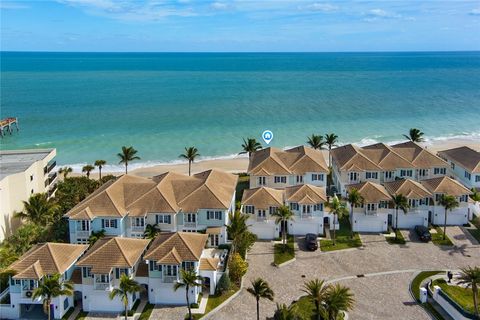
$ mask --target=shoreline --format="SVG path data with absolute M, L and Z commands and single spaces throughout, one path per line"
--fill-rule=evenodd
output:
M 192 174 L 211 169 L 217 169 L 233 173 L 242 173 L 247 171 L 248 165 L 248 157 L 242 155 L 229 158 L 209 159 L 196 161 L 192 165 Z M 188 174 L 188 162 L 182 163 L 174 163 L 156 164 L 151 166 L 147 166 L 130 170 L 129 174 L 145 177 L 152 177 L 169 171 Z M 480 152 L 480 140 L 454 138 L 454 139 L 439 141 L 430 141 L 419 144 L 435 154 L 439 151 L 462 146 L 467 146 Z M 113 175 L 118 176 L 124 174 L 124 171 L 112 171 L 104 170 L 101 175 Z M 97 168 L 89 175 L 93 179 L 98 179 L 98 169 Z M 324 157 L 328 164 L 328 150 L 322 150 Z M 72 172 L 69 176 L 81 176 L 84 174 L 77 172 Z

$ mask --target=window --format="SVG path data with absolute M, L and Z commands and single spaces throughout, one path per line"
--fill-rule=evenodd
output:
M 88 239 L 86 238 L 77 238 L 76 241 L 77 244 L 88 244 Z
M 466 179 L 467 178 L 469 181 L 471 178 L 471 174 L 468 172 L 466 170 L 464 175 Z
M 311 206 L 309 205 L 302 205 L 302 212 L 305 213 L 311 213 Z
M 258 177 L 258 185 L 265 185 L 266 183 L 266 178 L 264 177 Z
M 63 305 L 64 303 L 64 310 L 67 310 L 69 306 L 69 303 L 68 298 L 65 298 Z
M 419 169 L 418 171 L 418 175 L 422 177 L 423 177 L 427 176 L 428 172 L 428 170 L 426 169 Z M 434 172 L 438 169 L 440 168 L 436 168 L 435 167 Z M 435 174 L 437 174 L 436 172 Z
M 378 179 L 378 173 L 376 172 L 366 172 L 366 179 Z
M 117 228 L 117 220 L 115 219 L 102 219 L 102 228 Z
M 298 203 L 293 203 L 295 202 L 291 203 L 290 204 L 290 209 L 293 210 L 298 210 L 299 206 L 298 208 Z
M 357 181 L 358 176 L 357 172 L 351 172 L 349 173 L 350 179 L 350 181 Z
M 109 274 L 100 274 L 102 275 L 97 275 L 96 280 L 97 283 L 107 283 L 111 282 L 109 280 Z
M 207 220 L 222 220 L 222 211 L 207 211 Z
M 412 177 L 413 172 L 411 171 L 413 170 L 406 170 L 402 169 L 400 172 L 400 176 L 402 177 L 409 176 L 407 177 Z
M 159 224 L 171 224 L 171 216 L 167 214 L 159 214 L 157 215 L 156 216 L 156 223 Z
M 441 174 L 445 175 L 446 173 L 446 168 L 434 168 L 434 174 Z
M 196 214 L 194 213 L 188 213 L 184 215 L 185 222 L 194 223 L 196 222 Z
M 418 200 L 414 199 L 408 199 L 408 203 L 411 208 L 414 208 L 418 206 L 419 202 Z
M 245 213 L 252 214 L 254 213 L 254 206 L 250 205 L 246 205 L 244 211 Z
M 89 231 L 90 229 L 90 221 L 86 220 L 80 220 L 78 221 L 77 222 L 77 231 Z
M 132 218 L 132 226 L 143 227 L 144 225 L 144 218 L 142 217 L 135 217 L 137 218 Z
M 314 211 L 323 211 L 323 203 L 319 203 L 319 204 L 314 205 Z
M 296 178 L 296 182 L 299 183 L 303 183 L 303 175 L 297 175 Z
M 441 197 L 441 194 L 435 194 L 435 199 L 437 202 L 440 201 Z
M 451 169 L 454 170 L 455 170 L 455 163 L 452 162 L 451 165 Z
M 324 175 L 322 174 L 312 174 L 311 179 L 313 181 L 324 181 Z
M 258 217 L 260 217 L 265 218 L 266 214 L 266 210 L 260 210 L 262 209 L 258 210 Z
M 475 178 L 475 182 L 480 182 L 480 175 L 476 175 Z
M 93 274 L 91 272 L 91 268 L 89 267 L 82 267 L 82 274 L 83 278 L 86 278 L 93 277 Z
M 468 195 L 462 195 L 460 198 L 460 202 L 468 202 Z
M 274 179 L 274 183 L 286 183 L 286 176 L 275 176 Z
M 394 174 L 394 172 L 392 171 L 386 171 L 385 174 L 385 179 L 392 179 L 392 178 Z
M 34 175 L 30 175 L 30 181 L 33 181 L 34 177 Z
M 219 244 L 219 235 L 217 234 L 211 234 L 210 236 L 209 234 L 210 242 L 210 246 L 218 246 Z
M 380 201 L 379 206 L 379 208 L 388 208 L 388 204 L 387 201 Z
M 376 204 L 372 203 L 368 203 L 367 206 L 367 211 L 374 211 L 376 208 Z
M 184 261 L 186 262 L 182 262 L 182 268 L 186 270 L 194 270 L 194 266 L 195 266 L 193 261 Z
M 272 207 L 269 207 L 269 214 L 271 215 L 277 212 L 278 208 L 273 206 L 274 207 L 270 206 Z
M 158 262 L 154 261 L 149 261 L 149 267 L 150 271 L 162 271 L 162 266 L 156 263 Z
M 176 276 L 177 274 L 177 266 L 171 265 L 166 265 L 165 268 L 165 275 L 168 276 Z
M 116 279 L 120 279 L 120 277 L 122 274 L 129 275 L 128 269 L 124 268 L 115 268 L 115 277 Z

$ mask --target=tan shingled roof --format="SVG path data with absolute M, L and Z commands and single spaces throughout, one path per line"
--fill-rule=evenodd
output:
M 350 190 L 354 188 L 357 189 L 364 200 L 365 203 L 377 203 L 381 201 L 387 201 L 391 200 L 391 196 L 385 188 L 385 187 L 376 183 L 371 182 L 367 181 L 369 182 L 364 182 L 357 184 L 348 185 L 346 190 Z
M 16 272 L 15 279 L 39 279 L 45 275 L 52 275 L 56 273 L 63 274 L 85 251 L 88 247 L 88 245 L 57 243 L 46 243 L 35 245 L 8 268 Z
M 217 258 L 202 258 L 200 259 L 199 270 L 212 271 L 216 271 L 217 269 L 218 264 L 220 260 Z
M 449 165 L 444 160 L 432 153 L 426 149 L 420 146 L 416 143 L 409 140 L 408 142 L 397 144 L 391 146 L 394 151 L 409 161 L 417 168 L 442 167 L 446 167 Z
M 124 268 L 128 268 L 133 267 L 144 252 L 150 241 L 146 239 L 139 239 L 115 237 L 111 238 L 107 237 L 98 240 L 88 251 L 84 257 L 77 262 L 77 266 L 87 266 L 92 267 L 92 272 L 101 274 L 108 273 L 113 267 Z
M 471 191 L 460 183 L 459 182 L 448 177 L 440 177 L 438 178 L 434 178 L 421 181 L 421 184 L 428 190 L 432 193 L 446 194 L 456 196 L 468 195 L 471 194 Z
M 327 201 L 325 190 L 325 188 L 318 187 L 312 185 L 305 184 L 301 185 L 293 186 L 285 188 L 285 200 L 289 202 L 296 202 L 302 204 L 315 204 L 322 203 Z
M 393 195 L 397 195 L 401 194 L 410 199 L 421 199 L 432 196 L 431 192 L 428 191 L 423 185 L 418 182 L 414 181 L 410 179 L 401 179 L 391 182 L 386 182 L 384 185 L 386 189 L 389 193 Z
M 160 233 L 155 239 L 143 258 L 149 260 L 158 261 L 167 264 L 178 264 L 184 261 L 199 261 L 208 238 L 207 234 L 180 232 L 174 233 Z
M 283 195 L 284 191 L 282 190 L 265 187 L 258 187 L 260 188 L 249 189 L 245 190 L 243 194 L 242 201 L 242 205 L 251 205 L 261 209 L 267 209 L 271 206 L 279 206 L 283 205 Z
M 252 175 L 269 175 L 282 174 L 286 175 L 291 174 L 304 174 L 307 172 L 329 172 L 323 155 L 320 151 L 304 146 L 299 146 L 284 151 L 276 148 L 271 147 L 260 150 L 253 153 L 249 163 L 248 173 Z
M 460 147 L 441 151 L 438 153 L 441 157 L 449 159 L 457 163 L 461 166 L 468 170 L 472 173 L 480 173 L 480 152 L 474 150 L 465 146 Z
M 355 171 L 379 171 L 383 169 L 379 166 L 362 153 L 359 147 L 350 144 L 335 148 L 331 152 L 333 162 L 335 162 L 340 170 Z
M 372 145 L 366 146 L 360 149 L 362 153 L 384 170 L 393 170 L 399 168 L 414 168 L 413 164 L 401 156 L 397 153 L 391 148 L 385 144 L 381 143 L 377 143 Z

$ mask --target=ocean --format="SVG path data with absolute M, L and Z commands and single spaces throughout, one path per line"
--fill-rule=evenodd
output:
M 268 128 L 274 135 L 271 145 L 280 147 L 304 144 L 307 136 L 313 134 L 336 133 L 342 143 L 356 142 L 361 144 L 400 141 L 411 127 L 421 128 L 428 140 L 447 139 L 457 137 L 480 141 L 480 52 L 363 53 L 53 53 L 1 52 L 0 114 L 2 118 L 11 116 L 19 118 L 20 132 L 1 138 L 1 149 L 40 148 L 57 148 L 57 164 L 73 165 L 75 169 L 103 158 L 112 166 L 106 169 L 115 170 L 118 163 L 117 154 L 123 145 L 135 147 L 141 159 L 132 168 L 179 161 L 179 156 L 186 146 L 196 146 L 203 159 L 233 157 L 241 150 L 242 138 L 253 137 L 261 141 L 261 133 Z

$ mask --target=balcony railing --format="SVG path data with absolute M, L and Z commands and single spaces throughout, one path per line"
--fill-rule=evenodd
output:
M 262 216 L 257 216 L 256 219 L 257 222 L 264 222 L 268 219 L 266 217 Z
M 79 238 L 88 238 L 91 234 L 92 231 L 90 230 L 76 230 L 76 237 Z
M 195 222 L 190 222 L 184 221 L 184 227 L 191 227 L 195 228 L 197 227 L 197 223 Z
M 164 283 L 172 283 L 178 280 L 177 276 L 165 276 L 164 274 L 163 279 Z
M 57 189 L 57 185 L 55 182 L 55 184 L 51 186 L 48 192 L 48 197 L 50 197 L 54 194 Z
M 131 229 L 132 231 L 137 232 L 141 232 L 145 231 L 145 226 L 132 226 Z
M 377 209 L 373 210 L 365 210 L 365 214 L 368 215 L 377 215 Z
M 94 288 L 96 290 L 111 291 L 112 288 L 110 283 L 95 283 Z
M 310 213 L 302 213 L 301 215 L 301 219 L 312 219 L 314 216 L 314 214 Z

